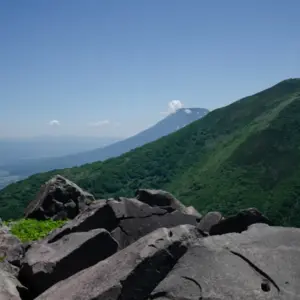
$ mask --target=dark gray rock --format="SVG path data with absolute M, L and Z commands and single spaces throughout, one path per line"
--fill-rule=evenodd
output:
M 104 228 L 109 231 L 114 238 L 118 241 L 121 250 L 143 236 L 161 227 L 172 227 L 183 224 L 197 225 L 198 218 L 195 216 L 182 213 L 178 211 L 169 212 L 159 207 L 152 207 L 135 199 L 120 198 L 120 201 L 113 200 L 96 202 L 79 215 L 73 220 L 69 222 L 61 228 L 51 233 L 47 239 L 51 242 L 56 241 L 63 236 L 72 232 L 82 232 L 97 228 Z
M 82 271 L 67 279 L 58 283 L 37 298 L 37 300 L 48 300 L 58 299 L 73 300 L 77 299 L 86 300 L 118 300 L 138 300 L 145 299 L 155 287 L 168 273 L 173 267 L 181 256 L 186 252 L 190 243 L 201 237 L 201 236 L 194 226 L 186 225 L 182 225 L 172 229 L 161 228 L 142 238 L 121 251 L 94 266 Z
M 45 240 L 33 243 L 25 255 L 19 275 L 20 281 L 30 289 L 32 295 L 36 296 L 44 291 L 57 282 L 69 277 L 78 272 L 95 264 L 113 254 L 118 250 L 118 244 L 105 229 L 95 229 L 88 232 L 79 232 L 66 235 L 57 241 L 52 243 Z
M 260 213 L 257 209 L 253 208 L 249 208 L 239 212 L 238 214 L 234 215 L 222 220 L 218 223 L 211 227 L 210 231 L 209 232 L 210 235 L 217 235 L 229 233 L 234 232 L 240 233 L 243 231 L 247 230 L 248 226 L 249 226 L 256 223 L 266 223 L 264 224 L 272 225 L 270 221 L 270 220 Z
M 63 219 L 67 218 L 72 219 L 75 217 L 94 201 L 95 201 L 94 197 L 69 180 L 59 175 L 57 175 L 42 186 L 35 200 L 29 204 L 25 211 L 25 218 L 32 218 L 42 220 L 51 218 L 56 220 L 59 219 Z
M 207 300 L 216 299 L 220 300 L 235 299 L 243 300 L 264 299 L 278 299 L 287 300 L 300 298 L 300 229 L 276 227 L 270 227 L 266 225 L 257 224 L 252 226 L 241 234 L 233 233 L 220 236 L 213 236 L 200 239 L 191 246 L 166 277 L 155 289 L 148 299 L 194 300 L 198 299 Z
M 202 231 L 206 233 L 209 233 L 212 227 L 220 222 L 222 219 L 223 218 L 221 213 L 219 212 L 209 212 L 201 219 L 197 227 Z
M 172 210 L 177 210 L 185 213 L 186 211 L 186 207 L 170 193 L 162 190 L 144 189 L 138 189 L 135 194 L 136 198 L 140 201 L 145 203 L 151 206 L 158 206 L 164 208 L 168 208 Z
M 1 265 L 0 267 L 0 299 L 3 300 L 25 300 L 30 299 L 29 296 L 28 291 L 16 278 L 13 274 L 2 269 L 1 270 Z

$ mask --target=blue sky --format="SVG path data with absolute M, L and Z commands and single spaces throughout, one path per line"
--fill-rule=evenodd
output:
M 168 111 L 168 103 L 173 100 L 179 100 L 187 107 L 217 108 L 268 87 L 284 79 L 300 76 L 300 40 L 299 36 L 300 20 L 300 0 L 253 0 L 249 1 L 231 0 L 151 0 L 34 0 L 1 0 L 0 8 L 0 136 L 29 136 L 49 134 L 62 134 L 112 136 L 128 136 L 153 124 L 164 116 L 159 112 Z

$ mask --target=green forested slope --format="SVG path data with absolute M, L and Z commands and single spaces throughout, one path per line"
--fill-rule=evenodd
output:
M 185 204 L 192 204 L 200 211 L 219 210 L 226 214 L 231 213 L 244 207 L 255 206 L 264 212 L 278 224 L 300 226 L 300 207 L 299 203 L 300 191 L 300 182 L 298 182 L 300 170 L 300 79 L 291 79 L 282 82 L 264 91 L 236 102 L 226 107 L 215 110 L 202 119 L 195 122 L 175 133 L 116 158 L 79 167 L 34 175 L 23 181 L 9 186 L 0 192 L 0 218 L 15 218 L 20 216 L 28 202 L 33 199 L 41 184 L 57 173 L 67 177 L 101 198 L 120 195 L 131 196 L 138 187 L 146 187 L 166 189 L 174 194 Z

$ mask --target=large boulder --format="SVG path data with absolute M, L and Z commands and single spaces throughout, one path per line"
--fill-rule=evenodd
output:
M 30 299 L 30 295 L 28 292 L 27 288 L 24 287 L 17 279 L 13 274 L 4 270 L 3 270 L 0 265 L 0 299 L 3 300 L 25 300 Z
M 270 225 L 272 225 L 270 220 L 257 210 L 258 209 L 252 208 L 247 208 L 249 209 L 242 210 L 237 214 L 229 217 L 225 219 L 221 220 L 210 228 L 209 233 L 211 235 L 219 235 L 234 232 L 240 233 L 243 231 L 247 230 L 248 227 L 253 224 L 260 223 L 264 223 Z
M 120 201 L 113 200 L 101 201 L 95 203 L 85 210 L 82 214 L 78 215 L 75 219 L 69 222 L 62 227 L 51 233 L 47 239 L 52 242 L 58 240 L 63 236 L 72 232 L 83 232 L 98 228 L 104 228 L 109 231 L 114 238 L 118 241 L 120 250 L 134 242 L 143 236 L 161 227 L 172 227 L 183 224 L 197 225 L 199 220 L 196 216 L 182 213 L 178 211 L 169 212 L 166 210 L 159 207 L 152 207 L 135 199 L 120 198 Z
M 50 243 L 45 240 L 39 242 L 33 243 L 25 255 L 19 275 L 20 280 L 30 289 L 32 295 L 35 296 L 41 293 L 57 282 L 66 278 L 78 272 L 95 264 L 113 254 L 118 250 L 118 243 L 112 237 L 109 232 L 104 229 L 95 229 L 88 232 L 79 232 L 70 234 L 63 237 L 56 242 Z
M 156 206 L 164 208 L 171 210 L 177 210 L 185 213 L 186 211 L 186 207 L 170 193 L 162 190 L 146 189 L 138 189 L 135 194 L 135 197 L 140 201 L 146 203 L 151 206 Z
M 37 298 L 37 300 L 50 300 L 58 299 L 73 300 L 77 299 L 88 300 L 111 300 L 124 299 L 138 300 L 145 299 L 157 285 L 170 271 L 174 266 L 180 257 L 182 257 L 187 250 L 190 243 L 201 237 L 201 236 L 194 226 L 186 225 L 182 225 L 172 229 L 161 228 L 140 239 L 136 242 L 128 247 L 94 266 L 82 271 L 67 279 L 58 283 Z
M 75 217 L 94 201 L 94 196 L 83 190 L 74 183 L 60 175 L 56 175 L 42 186 L 35 200 L 32 201 L 25 210 L 25 217 L 41 220 L 52 218 L 53 219 L 63 219 L 67 218 L 72 219 Z

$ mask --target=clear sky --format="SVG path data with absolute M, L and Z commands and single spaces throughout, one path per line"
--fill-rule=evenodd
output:
M 0 136 L 29 136 L 49 134 L 128 136 L 153 124 L 164 116 L 160 113 L 168 110 L 168 102 L 179 99 L 185 107 L 202 107 L 213 109 L 222 106 L 275 84 L 284 79 L 300 76 L 300 0 L 294 0 L 152 0 L 0 0 Z

